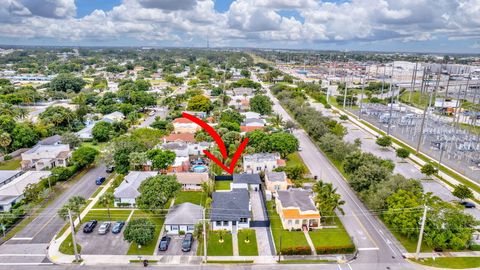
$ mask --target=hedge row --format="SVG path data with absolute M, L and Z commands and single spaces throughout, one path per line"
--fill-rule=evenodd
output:
M 317 255 L 326 254 L 345 254 L 352 253 L 356 250 L 355 249 L 354 245 L 347 245 L 345 246 L 326 246 L 316 247 L 316 251 Z
M 298 247 L 294 247 L 282 248 L 281 250 L 281 254 L 284 255 L 311 255 L 311 250 L 309 246 L 300 246 Z

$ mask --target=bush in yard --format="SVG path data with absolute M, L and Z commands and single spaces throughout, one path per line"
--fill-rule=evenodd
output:
M 311 250 L 309 246 L 300 246 L 298 247 L 292 247 L 282 248 L 281 250 L 281 254 L 284 255 L 311 255 Z
M 348 120 L 348 116 L 346 115 L 342 115 L 338 118 L 341 120 Z
M 124 207 L 130 207 L 131 205 L 131 203 L 125 202 L 120 202 L 122 203 L 117 203 L 117 206 L 121 208 Z
M 12 159 L 12 156 L 7 154 L 7 155 L 4 156 L 4 161 L 7 161 Z
M 318 255 L 323 254 L 345 254 L 352 253 L 355 251 L 355 247 L 352 245 L 348 245 L 346 246 L 328 246 L 316 247 L 316 252 Z
M 75 166 L 70 166 L 68 167 L 56 167 L 52 168 L 51 173 L 51 179 L 55 181 L 55 182 L 60 181 L 64 181 L 69 179 L 72 175 L 76 173 L 77 169 L 77 167 Z
M 124 231 L 124 239 L 130 243 L 134 243 L 138 245 L 142 245 L 143 246 L 149 243 L 154 239 L 155 225 L 153 222 L 145 218 L 138 218 L 140 219 L 135 219 L 129 222 L 126 227 Z
M 407 149 L 403 148 L 398 148 L 396 151 L 397 158 L 398 157 L 404 159 L 409 157 L 410 153 L 411 152 Z
M 86 146 L 82 146 L 76 150 L 72 153 L 71 162 L 79 168 L 81 168 L 85 167 L 89 165 L 95 161 L 95 159 L 99 153 L 99 151 L 94 148 Z
M 323 106 L 327 109 L 331 109 L 331 105 L 329 104 L 327 104 Z
M 185 231 L 181 230 L 179 231 L 179 235 L 185 235 Z

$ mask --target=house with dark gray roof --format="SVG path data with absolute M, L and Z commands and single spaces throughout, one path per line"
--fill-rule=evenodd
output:
M 213 230 L 222 230 L 222 229 L 231 231 L 234 229 L 248 228 L 250 226 L 251 212 L 250 196 L 248 190 L 244 189 L 233 189 L 228 192 L 214 192 L 212 195 L 212 201 L 210 217 L 211 225 Z
M 233 180 L 231 184 L 231 188 L 234 189 L 243 189 L 259 191 L 261 183 L 260 175 L 258 174 L 248 174 L 244 173 L 242 174 L 234 174 L 233 176 Z
M 195 224 L 199 223 L 203 218 L 203 207 L 192 203 L 187 202 L 181 204 L 172 206 L 169 210 L 166 216 L 165 223 L 165 231 L 169 234 L 179 234 L 180 230 L 186 233 L 192 233 L 195 229 Z

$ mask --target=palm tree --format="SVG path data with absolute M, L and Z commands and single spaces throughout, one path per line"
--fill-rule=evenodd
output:
M 340 194 L 337 194 L 337 189 L 333 187 L 332 183 L 325 183 L 322 181 L 318 181 L 313 185 L 313 190 L 316 194 L 314 200 L 319 210 L 323 215 L 327 214 L 332 216 L 333 221 L 333 215 L 336 209 L 343 215 L 345 214 L 344 209 L 343 211 L 342 206 L 346 202 L 342 200 Z
M 271 123 L 274 127 L 278 127 L 282 126 L 283 122 L 283 119 L 281 115 L 279 114 L 274 114 L 274 116 L 270 119 Z
M 25 108 L 23 108 L 19 107 L 17 111 L 18 117 L 21 119 L 23 119 L 27 117 L 28 115 L 28 110 Z
M 236 102 L 239 110 L 240 110 L 240 106 L 241 100 L 240 99 L 236 99 Z
M 115 199 L 113 193 L 111 192 L 105 192 L 99 199 L 99 203 L 107 207 L 107 211 L 110 222 L 112 219 L 111 220 L 110 208 L 110 204 L 113 203 L 114 199 Z
M 7 148 L 10 144 L 12 141 L 11 137 L 10 136 L 7 132 L 4 132 L 0 134 L 0 145 L 4 150 L 5 154 L 7 152 Z

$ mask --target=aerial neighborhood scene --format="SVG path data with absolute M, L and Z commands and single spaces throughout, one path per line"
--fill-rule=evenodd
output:
M 352 0 L 340 1 L 302 0 L 104 0 L 0 0 L 0 269 L 131 269 L 149 267 L 188 269 L 424 269 L 480 269 L 480 2 L 459 0 L 429 1 Z

